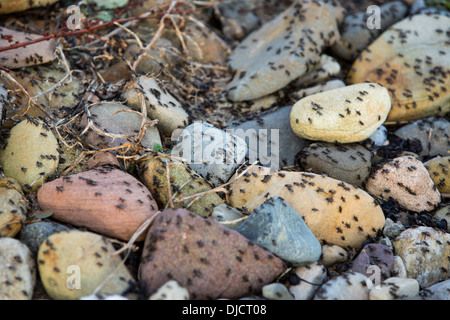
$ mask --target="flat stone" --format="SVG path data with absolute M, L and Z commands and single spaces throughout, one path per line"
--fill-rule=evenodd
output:
M 343 181 L 361 187 L 368 177 L 371 171 L 373 159 L 371 152 L 359 144 L 352 144 L 338 145 L 327 143 L 314 143 L 300 151 L 296 158 L 298 166 L 304 171 L 311 171 L 318 174 L 323 173 L 332 178 Z
M 318 262 L 322 265 L 326 267 L 329 267 L 335 264 L 344 262 L 348 261 L 349 257 L 349 255 L 347 251 L 343 248 L 339 246 L 330 244 L 324 244 L 322 247 L 322 253 L 321 257 Z
M 386 200 L 391 197 L 399 203 L 403 207 L 414 212 L 429 211 L 433 210 L 437 204 L 441 203 L 441 196 L 434 184 L 422 162 L 413 157 L 407 156 L 403 156 L 391 160 L 379 169 L 367 180 L 366 189 L 370 194 L 380 197 Z
M 292 100 L 297 101 L 307 96 L 318 93 L 334 89 L 345 87 L 346 85 L 342 80 L 338 79 L 333 79 L 306 88 L 302 88 L 293 92 L 289 93 L 289 98 Z
M 307 73 L 320 60 L 320 54 L 324 48 L 334 43 L 338 36 L 336 19 L 322 3 L 314 1 L 303 1 L 295 3 L 275 18 L 247 36 L 234 50 L 229 58 L 229 65 L 235 72 L 235 76 L 227 86 L 228 98 L 233 101 L 239 101 L 252 100 L 272 93 L 284 87 L 292 81 Z M 293 40 L 292 45 L 286 44 Z
M 450 300 L 450 280 L 447 280 L 440 282 L 428 287 L 425 289 L 421 291 L 421 296 L 422 296 L 424 300 L 435 300 L 446 301 Z
M 89 110 L 92 119 L 90 123 L 86 114 L 82 119 L 80 125 L 84 128 L 89 125 L 97 127 L 97 130 L 87 131 L 86 137 L 86 141 L 98 148 L 111 148 L 119 146 L 129 142 L 136 145 L 139 137 L 142 119 L 138 114 L 130 112 L 133 110 L 126 106 L 118 103 L 112 103 L 106 102 L 92 106 Z M 162 145 L 158 129 L 155 127 L 147 127 L 146 131 L 141 140 L 141 145 L 146 148 L 153 149 L 155 144 Z M 113 137 L 107 136 L 112 134 Z
M 416 139 L 420 141 L 422 148 L 418 155 L 422 158 L 426 156 L 430 157 L 441 156 L 447 156 L 450 145 L 450 122 L 444 118 L 432 118 L 428 118 L 419 120 L 406 125 L 395 131 L 395 135 L 405 140 L 414 140 Z
M 371 280 L 361 273 L 350 272 L 342 275 L 337 276 L 326 282 L 318 289 L 313 299 L 314 300 L 369 300 L 369 294 L 370 290 L 366 284 Z
M 81 227 L 85 227 L 92 231 L 111 237 L 128 241 L 143 223 L 158 211 L 158 206 L 149 190 L 133 176 L 121 170 L 108 166 L 104 166 L 84 172 L 59 178 L 45 184 L 38 190 L 37 197 L 41 209 L 53 212 L 52 218 Z M 137 239 L 144 240 L 144 233 Z
M 358 59 L 353 63 L 347 79 L 349 83 L 377 82 L 389 89 L 392 106 L 386 121 L 398 121 L 415 120 L 438 114 L 443 115 L 450 110 L 449 100 L 450 96 L 450 77 L 446 74 L 450 66 L 450 46 L 446 32 L 450 23 L 450 18 L 435 14 L 419 14 L 404 19 L 390 27 L 362 52 Z
M 225 204 L 222 204 L 214 208 L 212 215 L 212 218 L 219 223 L 226 227 L 233 229 L 237 228 L 244 220 L 246 216 L 244 216 L 241 212 L 237 210 L 232 207 Z
M 141 76 L 136 82 L 130 81 L 124 88 L 122 96 L 126 101 L 125 104 L 135 110 L 141 111 L 141 103 L 139 94 L 134 86 L 137 85 L 142 91 L 145 97 L 145 101 L 148 117 L 153 120 L 157 119 L 158 121 L 157 127 L 164 136 L 170 137 L 175 130 L 184 128 L 190 123 L 189 116 L 184 107 L 169 91 L 165 89 L 162 85 L 156 78 Z
M 244 163 L 247 152 L 247 146 L 244 140 L 234 134 L 217 128 L 210 124 L 205 122 L 194 122 L 185 128 L 178 137 L 177 143 L 171 151 L 173 156 L 185 159 L 190 167 L 215 187 L 226 183 L 238 167 Z
M 428 227 L 419 226 L 421 227 L 409 228 L 402 232 L 393 242 L 394 248 L 396 255 L 400 256 L 404 262 L 406 269 L 408 278 L 416 279 L 419 283 L 420 287 L 425 288 L 437 283 L 448 279 L 450 275 L 448 271 L 450 268 L 450 247 L 448 244 L 450 241 L 450 235 L 442 231 Z
M 341 88 L 329 90 L 305 97 L 295 103 L 291 111 L 290 120 L 291 127 L 295 134 L 302 138 L 317 141 L 346 143 L 359 142 L 364 140 L 371 136 L 384 122 L 391 107 L 391 103 L 387 89 L 379 84 L 369 83 L 361 83 Z
M 249 175 L 234 179 L 230 186 L 229 201 L 232 206 L 244 212 L 250 212 L 270 198 L 275 197 L 281 197 L 297 212 L 318 240 L 322 243 L 335 244 L 345 248 L 348 246 L 358 248 L 370 236 L 374 236 L 383 228 L 385 221 L 384 214 L 379 206 L 370 195 L 363 190 L 339 180 L 307 172 L 278 171 L 273 173 L 267 168 L 256 165 L 246 171 Z
M 127 267 L 122 263 L 122 258 L 118 255 L 114 255 L 115 250 L 111 242 L 104 237 L 90 232 L 71 230 L 53 234 L 40 246 L 37 257 L 40 278 L 47 294 L 54 300 L 76 300 L 94 293 L 110 295 L 119 295 L 135 282 Z
M 320 258 L 321 252 L 321 245 L 296 211 L 291 207 L 282 199 L 278 197 L 273 197 L 265 202 L 254 210 L 246 220 L 235 229 L 251 241 L 273 253 L 286 262 L 295 266 L 306 265 L 316 262 Z
M 374 288 L 370 290 L 369 296 L 370 300 L 390 300 L 403 299 L 412 297 L 416 296 L 419 292 L 419 283 L 414 279 L 407 279 L 392 277 L 382 282 L 379 288 Z
M 208 220 L 184 209 L 176 208 L 163 211 L 153 222 L 149 228 L 143 250 L 140 269 L 140 278 L 143 282 L 146 294 L 150 296 L 169 280 L 174 280 L 187 289 L 191 299 L 215 299 L 220 298 L 233 299 L 251 295 L 261 290 L 264 285 L 271 283 L 287 268 L 281 260 L 266 250 L 252 243 L 235 230 L 231 230 L 212 220 Z
M 390 218 L 386 218 L 385 227 L 384 225 L 383 231 L 383 235 L 389 238 L 390 239 L 395 239 L 401 232 L 405 230 L 405 228 L 401 222 L 399 221 L 398 220 L 395 224 Z
M 425 167 L 430 175 L 430 176 L 434 183 L 440 193 L 449 194 L 450 192 L 450 156 L 445 157 L 438 157 L 430 160 L 424 163 Z
M 32 299 L 36 278 L 36 264 L 32 253 L 29 248 L 18 240 L 13 238 L 0 238 L 0 300 L 30 300 Z
M 264 166 L 268 166 L 276 168 L 281 168 L 287 166 L 291 166 L 295 164 L 295 155 L 305 147 L 309 145 L 310 142 L 298 137 L 292 130 L 290 126 L 290 113 L 293 106 L 285 106 L 273 111 L 268 111 L 261 114 L 255 119 L 245 121 L 235 120 L 228 122 L 228 129 L 233 129 L 235 134 L 245 140 L 248 146 L 250 163 L 257 160 Z

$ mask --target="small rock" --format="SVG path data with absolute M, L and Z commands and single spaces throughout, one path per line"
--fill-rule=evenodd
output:
M 322 3 L 313 1 L 302 1 L 294 4 L 275 18 L 247 36 L 233 51 L 229 59 L 229 65 L 235 72 L 235 76 L 227 86 L 228 98 L 233 101 L 241 101 L 252 100 L 272 93 L 284 87 L 292 81 L 306 74 L 319 61 L 321 50 L 335 42 L 338 36 L 336 19 Z M 285 45 L 291 40 L 294 45 Z
M 397 237 L 401 232 L 405 230 L 405 228 L 401 222 L 399 221 L 398 220 L 395 224 L 390 218 L 386 218 L 385 227 L 384 225 L 383 231 L 383 235 L 389 238 L 389 239 L 393 239 Z
M 369 244 L 364 247 L 358 255 L 352 262 L 351 271 L 361 273 L 369 277 L 373 274 L 373 269 L 369 268 L 373 266 L 377 266 L 380 270 L 381 281 L 391 277 L 391 275 L 394 263 L 394 256 L 391 248 L 385 245 L 379 244 Z
M 332 48 L 333 53 L 342 58 L 353 62 L 357 55 L 379 36 L 384 30 L 401 19 L 407 14 L 408 6 L 401 1 L 391 1 L 380 6 L 380 12 L 381 28 L 368 29 L 368 20 L 372 13 L 365 11 L 352 14 L 346 16 L 343 22 L 340 26 L 340 39 Z
M 357 142 L 362 141 L 371 136 L 384 122 L 391 107 L 391 103 L 387 89 L 380 85 L 372 83 L 361 83 L 345 87 L 326 91 L 305 97 L 300 100 L 293 106 L 290 117 L 291 128 L 295 133 L 302 138 L 317 141 L 347 143 Z
M 408 278 L 412 278 L 417 280 L 421 287 L 428 287 L 438 282 L 449 278 L 450 262 L 449 255 L 450 257 L 450 235 L 442 231 L 428 227 L 419 226 L 421 227 L 409 228 L 402 232 L 393 242 L 396 255 L 400 256 L 404 262 L 406 269 Z
M 15 237 L 16 235 L 21 229 L 26 219 L 26 214 L 28 207 L 28 200 L 26 199 L 21 187 L 15 179 L 9 178 L 1 175 L 0 180 L 0 237 Z
M 132 110 L 126 106 L 118 103 L 105 102 L 100 104 L 95 105 L 89 108 L 90 116 L 92 120 L 89 122 L 89 117 L 84 115 L 80 123 L 82 128 L 95 126 L 97 128 L 86 133 L 86 141 L 98 148 L 111 148 L 119 146 L 131 141 L 135 145 L 139 137 L 142 119 L 138 114 L 130 112 Z M 146 148 L 153 149 L 155 144 L 161 145 L 161 139 L 157 127 L 147 127 L 144 135 L 142 136 L 141 145 Z M 107 136 L 112 134 L 114 137 Z
M 370 290 L 366 284 L 371 280 L 364 275 L 360 273 L 350 272 L 336 277 L 328 281 L 319 288 L 316 293 L 313 300 L 369 300 L 369 294 Z
M 297 164 L 301 170 L 313 172 L 319 174 L 323 173 L 332 178 L 343 181 L 361 187 L 368 177 L 371 171 L 373 157 L 370 151 L 358 144 L 335 145 L 328 143 L 313 143 L 308 147 L 304 148 L 296 157 Z
M 412 141 L 416 139 L 420 141 L 422 149 L 419 153 L 420 158 L 428 157 L 443 156 L 443 157 L 448 155 L 448 151 L 450 147 L 450 122 L 443 118 L 426 118 L 406 125 L 395 131 L 395 135 L 405 140 L 410 140 Z
M 402 259 L 402 258 L 396 255 L 394 257 L 394 265 L 392 271 L 392 275 L 396 277 L 403 278 L 407 278 L 407 273 L 406 268 Z
M 295 134 L 290 127 L 290 113 L 293 106 L 284 106 L 274 111 L 270 111 L 262 113 L 256 119 L 248 120 L 244 122 L 236 121 L 230 121 L 228 124 L 228 129 L 233 129 L 235 134 L 241 138 L 246 140 L 249 151 L 250 164 L 257 160 L 264 166 L 270 166 L 276 168 L 295 165 L 294 161 L 296 153 L 306 147 L 309 143 Z
M 330 244 L 326 244 L 322 246 L 322 253 L 321 257 L 318 262 L 322 265 L 326 267 L 329 267 L 335 264 L 344 262 L 348 261 L 349 257 L 348 252 L 343 248 L 339 246 Z
M 124 103 L 135 110 L 141 111 L 141 103 L 139 94 L 134 86 L 136 85 L 143 90 L 141 91 L 144 93 L 148 116 L 153 120 L 157 119 L 158 121 L 157 127 L 164 136 L 170 137 L 175 130 L 179 128 L 183 129 L 189 124 L 189 115 L 179 101 L 159 83 L 157 79 L 143 76 L 138 78 L 137 82 L 130 82 L 124 87 L 123 98 L 127 101 Z
M 315 262 L 320 258 L 321 252 L 321 245 L 306 225 L 298 213 L 282 199 L 278 197 L 273 197 L 265 202 L 254 210 L 247 219 L 235 229 L 251 241 L 271 252 L 286 262 L 295 266 L 308 265 Z
M 433 210 L 437 204 L 441 203 L 441 196 L 434 184 L 422 162 L 410 156 L 406 156 L 396 158 L 388 162 L 374 173 L 368 180 L 366 184 L 366 190 L 371 194 L 387 200 L 390 196 L 399 203 L 403 207 L 414 212 L 429 211 Z
M 56 39 L 50 39 L 50 40 L 38 42 L 27 46 L 26 48 L 20 48 L 9 50 L 2 52 L 2 57 L 0 64 L 2 66 L 9 69 L 13 69 L 40 64 L 44 64 L 56 59 L 55 49 L 56 50 Z M 34 40 L 42 37 L 42 35 L 22 32 L 0 27 L 0 33 L 6 35 L 12 36 L 11 40 L 17 43 Z M 12 44 L 3 36 L 0 40 L 0 47 L 6 47 Z M 29 53 L 33 53 L 38 59 Z M 3 8 L 4 3 L 2 3 Z
M 153 294 L 149 297 L 149 300 L 189 300 L 189 293 L 187 289 L 179 285 L 178 282 L 174 280 L 171 280 L 167 282 L 162 286 Z
M 367 82 L 376 82 L 388 88 L 392 104 L 386 121 L 402 121 L 419 119 L 438 114 L 443 115 L 450 111 L 449 97 L 450 77 L 445 73 L 450 67 L 450 45 L 445 42 L 449 39 L 446 31 L 450 22 L 450 18 L 435 14 L 418 14 L 404 19 L 390 27 L 362 52 L 359 58 L 355 60 L 349 72 L 347 81 L 353 84 Z
M 313 87 L 304 88 L 300 89 L 289 94 L 290 99 L 296 101 L 297 101 L 307 96 L 326 91 L 341 88 L 346 86 L 346 85 L 342 80 L 338 79 L 334 79 L 312 86 Z
M 36 267 L 34 258 L 28 247 L 16 239 L 10 238 L 0 238 L 0 300 L 30 300 L 32 299 L 36 278 Z
M 96 167 L 100 167 L 105 165 L 116 166 L 114 167 L 120 168 L 121 166 L 119 162 L 115 156 L 109 152 L 97 152 L 87 161 L 86 165 L 89 170 L 94 168 Z
M 430 176 L 434 183 L 440 193 L 450 194 L 450 156 L 445 157 L 438 157 L 428 161 L 424 163 L 425 167 L 430 175 Z
M 152 295 L 165 283 L 170 280 L 174 280 L 187 289 L 191 299 L 215 299 L 220 298 L 233 299 L 256 293 L 282 273 L 286 268 L 282 260 L 260 247 L 252 243 L 239 233 L 222 226 L 214 221 L 205 219 L 184 209 L 177 208 L 165 210 L 157 217 L 149 228 L 143 250 L 140 269 L 140 277 L 144 284 L 146 295 Z
M 12 128 L 5 148 L 0 151 L 0 164 L 3 169 L 6 176 L 13 178 L 18 182 L 25 192 L 36 191 L 40 186 L 50 175 L 56 171 L 59 161 L 58 144 L 57 140 L 50 129 L 40 120 L 36 119 L 22 121 Z
M 51 235 L 58 232 L 64 231 L 68 231 L 71 229 L 64 225 L 51 221 L 40 221 L 28 224 L 23 227 L 20 233 L 20 241 L 26 245 L 31 251 L 35 255 L 37 255 L 39 248 L 44 241 Z
M 228 228 L 234 229 L 238 227 L 244 220 L 245 216 L 239 211 L 225 204 L 222 204 L 214 208 L 214 210 L 212 214 L 212 218 L 219 223 Z
M 419 292 L 419 283 L 414 279 L 408 279 L 392 277 L 382 282 L 379 288 L 374 288 L 370 290 L 369 296 L 370 300 L 392 300 L 408 298 L 416 296 Z
M 447 226 L 450 226 L 450 205 L 448 205 L 440 209 L 435 212 L 434 217 L 437 220 L 445 220 L 447 224 Z
M 222 31 L 225 36 L 229 39 L 241 40 L 251 32 L 258 27 L 260 23 L 260 19 L 252 12 L 247 10 L 247 6 L 242 3 L 229 3 L 225 2 L 218 5 L 215 14 L 220 21 L 222 25 Z
M 110 166 L 105 166 L 84 172 L 59 178 L 45 184 L 38 190 L 37 199 L 42 210 L 48 210 L 53 212 L 52 218 L 77 226 L 85 227 L 93 231 L 112 237 L 128 241 L 143 223 L 158 211 L 158 206 L 149 190 L 132 175 Z M 143 240 L 145 235 L 141 235 L 138 239 Z
M 450 280 L 447 280 L 440 282 L 428 287 L 420 292 L 421 298 L 422 296 L 424 300 L 435 300 L 446 301 L 450 300 Z
M 292 83 L 294 86 L 303 87 L 308 87 L 317 84 L 323 83 L 330 78 L 339 74 L 341 70 L 341 66 L 333 57 L 323 54 L 320 60 L 314 68 L 308 73 L 300 77 Z
M 195 195 L 213 190 L 211 185 L 186 164 L 167 158 L 145 158 L 142 163 L 142 169 L 140 175 L 142 181 L 150 191 L 158 202 L 160 208 L 165 208 L 173 203 L 174 207 L 189 207 L 190 211 L 194 212 L 203 217 L 210 217 L 216 206 L 225 203 L 218 194 L 213 192 L 201 195 L 195 200 Z M 167 176 L 169 173 L 170 179 L 171 194 L 169 194 Z M 185 200 L 176 202 L 176 199 L 181 199 L 186 197 L 191 197 Z
M 387 129 L 386 127 L 382 125 L 368 138 L 362 143 L 369 148 L 379 147 L 384 146 L 388 139 L 387 134 Z
M 281 197 L 297 212 L 318 240 L 322 243 L 336 244 L 342 247 L 349 247 L 359 248 L 368 237 L 373 237 L 383 228 L 385 221 L 384 215 L 380 207 L 369 194 L 364 191 L 344 182 L 312 173 L 280 171 L 271 173 L 269 168 L 254 166 L 247 170 L 248 176 L 242 176 L 238 179 L 234 179 L 230 186 L 229 201 L 232 206 L 244 212 L 250 212 L 271 197 Z
M 290 284 L 289 289 L 290 293 L 293 295 L 295 300 L 308 300 L 312 299 L 316 292 L 319 287 L 326 281 L 327 273 L 326 268 L 322 265 L 316 263 L 311 265 L 298 267 L 294 269 L 295 274 L 298 280 L 298 284 Z
M 93 233 L 75 230 L 54 233 L 43 243 L 39 249 L 37 258 L 40 277 L 47 293 L 53 300 L 73 300 L 93 294 L 120 295 L 135 281 L 118 254 L 114 256 L 115 250 L 111 242 L 105 238 Z
M 205 122 L 195 122 L 183 129 L 178 137 L 177 142 L 171 153 L 173 156 L 185 159 L 191 168 L 209 182 L 212 186 L 217 187 L 227 182 L 237 168 L 244 163 L 247 152 L 247 146 L 244 140 L 231 132 L 227 132 L 219 129 Z
M 271 284 L 265 285 L 262 289 L 262 294 L 264 298 L 271 300 L 293 300 L 293 298 L 288 289 L 283 284 L 279 283 L 273 283 Z

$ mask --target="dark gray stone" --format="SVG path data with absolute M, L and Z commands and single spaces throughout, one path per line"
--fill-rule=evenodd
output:
M 36 255 L 41 244 L 51 235 L 58 232 L 71 230 L 70 228 L 58 223 L 47 221 L 38 222 L 26 225 L 23 227 L 20 233 L 20 241 L 28 246 L 31 251 Z
M 273 197 L 266 201 L 260 206 L 254 210 L 246 220 L 235 229 L 251 241 L 266 249 L 279 257 L 286 262 L 295 266 L 306 265 L 316 262 L 320 258 L 321 252 L 321 245 L 314 235 L 309 229 L 298 213 L 281 198 L 277 197 Z

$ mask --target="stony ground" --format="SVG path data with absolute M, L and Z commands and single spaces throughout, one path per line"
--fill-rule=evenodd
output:
M 0 186 L 0 299 L 235 299 L 358 300 L 423 299 L 450 300 L 450 174 L 450 4 L 446 1 L 297 0 L 293 1 L 89 1 L 67 11 L 73 0 L 36 2 L 0 1 L 0 107 L 1 113 Z M 220 160 L 233 155 L 235 162 L 207 164 L 179 160 L 196 157 L 195 148 L 207 149 L 213 141 L 224 141 Z M 365 12 L 371 4 L 381 8 L 380 28 L 369 29 L 367 24 L 374 16 Z

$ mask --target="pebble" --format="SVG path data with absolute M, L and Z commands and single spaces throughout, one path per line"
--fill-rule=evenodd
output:
M 422 162 L 415 158 L 410 156 L 404 156 L 395 158 L 388 162 L 375 172 L 368 180 L 366 184 L 366 190 L 371 194 L 375 196 L 380 197 L 386 200 L 391 197 L 399 203 L 403 207 L 414 212 L 429 211 L 433 210 L 437 204 L 441 203 L 441 195 L 435 186 Z
M 339 27 L 341 37 L 332 48 L 332 52 L 341 58 L 352 62 L 358 55 L 362 51 L 382 33 L 385 29 L 405 17 L 409 7 L 401 1 L 391 1 L 380 6 L 380 12 L 381 28 L 368 29 L 368 20 L 372 13 L 365 11 L 347 15 L 342 23 Z
M 341 88 L 346 86 L 346 85 L 342 80 L 338 79 L 332 79 L 307 88 L 302 88 L 293 92 L 289 94 L 290 99 L 294 101 L 297 101 L 304 97 L 329 90 Z
M 404 263 L 401 257 L 400 257 L 396 255 L 394 257 L 394 265 L 392 271 L 392 275 L 396 277 L 403 278 L 407 278 L 407 271 Z
M 230 186 L 229 201 L 232 206 L 244 212 L 250 212 L 271 197 L 277 196 L 283 198 L 294 210 L 298 212 L 310 230 L 321 243 L 335 244 L 346 248 L 348 246 L 357 248 L 370 237 L 374 236 L 383 228 L 385 221 L 384 215 L 380 207 L 369 194 L 344 182 L 312 173 L 280 171 L 271 174 L 269 168 L 254 165 L 252 169 L 247 170 L 247 174 L 238 179 L 234 179 Z
M 56 233 L 47 238 L 44 243 L 40 246 L 37 257 L 38 266 L 40 278 L 47 294 L 54 300 L 75 300 L 93 294 L 120 295 L 135 281 L 119 255 L 114 255 L 115 250 L 111 242 L 104 237 L 94 233 L 83 231 L 72 230 Z
M 393 242 L 395 253 L 402 258 L 406 268 L 408 278 L 412 278 L 417 280 L 421 288 L 425 288 L 449 278 L 450 262 L 450 235 L 442 231 L 428 227 L 421 226 L 405 229 Z
M 166 208 L 173 203 L 174 207 L 189 207 L 189 210 L 203 217 L 210 217 L 215 207 L 224 203 L 221 197 L 215 192 L 206 193 L 195 200 L 194 195 L 210 191 L 212 187 L 206 180 L 193 170 L 187 164 L 168 158 L 147 158 L 143 160 L 141 173 L 139 175 L 142 182 L 147 187 L 158 202 L 160 208 Z M 168 184 L 167 180 L 168 174 L 170 177 L 171 194 L 168 193 Z M 175 201 L 186 197 L 192 197 L 182 201 Z
M 17 1 L 6 1 L 2 2 L 2 4 L 0 8 L 0 14 L 7 14 L 11 13 L 24 11 L 33 8 L 41 7 L 50 5 L 57 2 L 59 0 L 45 0 L 33 1 L 23 0 L 19 0 Z
M 337 276 L 326 282 L 318 289 L 313 299 L 314 300 L 369 300 L 369 294 L 370 290 L 366 284 L 371 280 L 364 275 L 360 273 L 354 272 L 349 272 Z
M 347 251 L 343 248 L 339 246 L 331 244 L 326 244 L 322 246 L 322 254 L 319 260 L 318 259 L 318 263 L 326 267 L 329 267 L 335 264 L 342 263 L 348 261 L 349 257 L 349 255 Z
M 141 105 L 140 96 L 135 86 L 136 85 L 141 88 L 144 94 L 148 117 L 153 120 L 157 119 L 158 121 L 157 127 L 164 136 L 170 137 L 175 130 L 180 128 L 182 129 L 186 127 L 190 121 L 189 116 L 181 103 L 169 92 L 160 84 L 156 78 L 142 76 L 137 79 L 136 83 L 132 81 L 125 85 L 123 91 L 122 98 L 126 100 L 125 104 L 135 110 L 141 111 Z
M 15 238 L 0 238 L 0 300 L 31 300 L 33 295 L 36 279 L 36 267 L 34 258 L 28 247 Z
M 441 208 L 435 212 L 434 217 L 437 220 L 445 220 L 447 224 L 447 226 L 450 226 L 450 205 L 446 205 L 446 206 Z
M 363 142 L 364 145 L 370 149 L 372 149 L 376 147 L 380 147 L 384 145 L 388 140 L 387 133 L 387 129 L 386 127 L 382 125 L 368 138 Z
M 311 95 L 304 98 L 295 103 L 292 109 L 290 117 L 291 127 L 295 134 L 302 138 L 317 141 L 346 143 L 359 142 L 364 140 L 371 136 L 384 122 L 391 107 L 391 103 L 387 89 L 379 84 L 369 83 L 360 83 Z
M 445 157 L 437 157 L 428 161 L 424 163 L 425 167 L 430 175 L 430 176 L 434 183 L 440 193 L 450 194 L 450 156 Z
M 222 204 L 215 207 L 212 214 L 212 218 L 219 223 L 228 228 L 234 229 L 238 227 L 244 220 L 246 216 L 244 216 L 241 212 L 237 210 L 232 207 L 225 204 Z
M 421 296 L 424 300 L 435 300 L 446 301 L 450 300 L 450 279 L 435 284 L 426 288 L 420 292 Z
M 328 80 L 332 77 L 337 76 L 341 71 L 341 67 L 338 61 L 334 58 L 328 55 L 322 54 L 320 60 L 316 66 L 308 73 L 301 77 L 295 80 L 292 84 L 299 87 L 308 87 L 317 84 L 323 83 Z
M 95 105 L 89 108 L 90 116 L 92 120 L 89 122 L 89 117 L 84 115 L 79 125 L 83 128 L 95 126 L 97 129 L 88 130 L 85 136 L 87 142 L 100 149 L 118 147 L 130 141 L 133 145 L 137 144 L 137 139 L 139 138 L 142 119 L 140 115 L 133 113 L 131 109 L 124 105 L 113 102 L 105 102 Z M 141 144 L 144 148 L 153 149 L 155 144 L 162 145 L 159 130 L 155 127 L 147 127 L 145 133 L 142 137 Z M 112 134 L 113 137 L 107 136 Z
M 177 142 L 171 153 L 175 157 L 186 159 L 189 167 L 199 174 L 210 183 L 213 187 L 217 187 L 228 182 L 228 181 L 238 167 L 244 163 L 247 152 L 247 143 L 237 135 L 219 129 L 208 123 L 202 122 L 194 122 L 185 128 L 178 137 Z
M 217 8 L 219 12 L 215 12 L 222 25 L 222 31 L 225 36 L 229 39 L 237 40 L 241 40 L 260 25 L 261 22 L 258 16 L 251 11 L 246 10 L 247 8 L 245 4 L 241 3 L 229 3 L 225 2 L 218 5 Z
M 80 227 L 85 227 L 92 231 L 111 237 L 128 241 L 142 224 L 158 211 L 158 206 L 149 190 L 133 176 L 123 171 L 110 166 L 104 166 L 84 172 L 59 178 L 45 184 L 38 190 L 37 199 L 42 210 L 48 210 L 53 212 L 52 218 Z M 143 240 L 144 234 L 137 238 Z
M 274 283 L 263 286 L 262 291 L 262 296 L 267 299 L 272 300 L 294 300 L 287 287 L 280 283 Z
M 28 208 L 28 201 L 18 183 L 15 179 L 4 176 L 0 176 L 0 237 L 15 237 L 22 227 L 27 218 L 26 215 Z
M 391 277 L 394 263 L 394 256 L 392 251 L 390 247 L 382 244 L 369 244 L 364 246 L 361 251 L 358 255 L 352 262 L 351 271 L 361 273 L 369 277 L 373 274 L 373 270 L 369 267 L 376 266 L 379 268 L 381 280 L 384 280 Z
M 443 118 L 433 118 L 429 117 L 429 118 L 419 120 L 403 126 L 399 129 L 395 131 L 395 135 L 405 140 L 414 140 L 416 139 L 420 141 L 422 148 L 418 155 L 422 158 L 427 157 L 443 156 L 443 157 L 448 155 L 448 151 L 450 147 L 450 122 Z
M 208 220 L 181 208 L 166 209 L 157 217 L 149 228 L 143 250 L 140 269 L 140 278 L 144 284 L 145 291 L 148 296 L 152 295 L 165 283 L 170 280 L 174 280 L 187 289 L 191 299 L 234 299 L 260 291 L 264 285 L 271 283 L 287 268 L 283 261 L 264 249 L 252 243 L 235 230 L 231 230 L 212 220 Z
M 302 1 L 294 4 L 269 22 L 265 23 L 262 27 L 248 35 L 234 50 L 231 54 L 228 61 L 230 67 L 235 73 L 234 77 L 227 87 L 227 97 L 233 101 L 241 101 L 252 100 L 272 93 L 281 89 L 294 80 L 308 73 L 319 60 L 321 51 L 326 47 L 334 43 L 338 36 L 336 19 L 322 3 L 313 1 Z M 293 41 L 293 45 L 286 45 L 288 41 Z M 307 29 L 312 31 L 306 36 Z
M 0 165 L 3 169 L 5 175 L 14 179 L 18 182 L 25 192 L 29 192 L 36 191 L 45 180 L 56 171 L 59 161 L 58 142 L 51 130 L 39 119 L 32 119 L 30 120 L 24 120 L 20 122 L 11 129 L 9 138 L 6 140 L 7 144 L 5 148 L 0 151 Z
M 333 179 L 341 180 L 356 186 L 361 187 L 368 177 L 371 171 L 373 159 L 371 152 L 359 144 L 353 144 L 337 145 L 329 143 L 314 143 L 305 148 L 297 155 L 296 160 L 300 169 L 304 171 L 311 171 L 318 174 L 325 174 Z
M 68 117 L 68 106 L 72 106 L 77 105 L 80 100 L 79 97 L 83 88 L 82 82 L 73 73 L 71 77 L 66 77 L 68 71 L 56 60 L 52 62 L 35 66 L 27 67 L 20 71 L 20 74 L 28 76 L 22 77 L 10 73 L 11 77 L 18 83 L 11 82 L 8 78 L 4 77 L 0 78 L 0 83 L 3 83 L 9 94 L 8 98 L 11 103 L 11 108 L 7 108 L 9 114 L 5 122 L 5 126 L 9 128 L 16 124 L 15 120 L 26 120 L 25 112 L 28 117 L 34 118 L 39 117 L 44 119 L 50 115 L 56 118 Z M 22 108 L 22 104 L 28 101 L 28 97 L 23 92 L 17 84 L 17 83 L 29 93 L 30 97 L 35 97 L 35 103 L 26 108 Z M 55 82 L 59 84 L 57 88 L 51 90 L 55 86 Z M 50 92 L 43 94 L 49 90 Z
M 31 251 L 35 255 L 37 255 L 39 248 L 44 241 L 51 235 L 58 232 L 65 231 L 69 231 L 71 228 L 62 224 L 52 221 L 39 221 L 24 225 L 20 232 L 19 236 L 19 240 L 26 245 Z
M 189 300 L 189 293 L 187 289 L 181 286 L 180 286 L 178 282 L 174 280 L 170 280 L 163 285 L 153 294 L 149 297 L 149 300 Z
M 395 222 L 389 218 L 386 218 L 385 225 L 383 229 L 383 234 L 384 236 L 389 238 L 390 239 L 395 239 L 401 232 L 405 230 L 405 228 L 401 222 L 399 221 Z
M 448 38 L 446 31 L 450 22 L 450 18 L 435 14 L 419 14 L 404 19 L 389 28 L 361 53 L 352 66 L 347 79 L 349 83 L 377 82 L 389 89 L 392 106 L 386 121 L 402 121 L 419 119 L 438 114 L 444 114 L 450 110 L 450 105 L 446 102 L 449 98 L 450 77 L 443 72 L 437 72 L 437 70 L 448 70 L 450 66 L 450 45 L 446 42 Z
M 247 142 L 250 158 L 257 160 L 264 166 L 273 166 L 275 161 L 270 161 L 278 159 L 278 167 L 291 166 L 295 164 L 295 156 L 298 151 L 309 145 L 309 142 L 297 136 L 290 127 L 290 113 L 293 106 L 284 106 L 274 111 L 270 111 L 262 113 L 255 119 L 248 120 L 244 122 L 236 121 L 232 121 L 228 122 L 228 129 L 232 129 L 239 136 Z M 263 142 L 263 137 L 267 132 L 267 144 L 259 143 L 258 139 Z M 279 148 L 272 148 L 272 140 Z M 278 140 L 276 140 L 276 133 L 278 133 Z M 240 128 L 243 131 L 241 136 Z
M 295 300 L 311 300 L 314 296 L 318 288 L 326 281 L 327 275 L 327 271 L 325 267 L 320 264 L 315 263 L 310 265 L 297 267 L 294 270 L 295 275 L 298 283 L 289 285 L 289 291 L 293 296 Z
M 321 245 L 297 212 L 282 199 L 278 197 L 272 197 L 266 201 L 252 212 L 245 221 L 238 226 L 235 230 L 239 232 L 252 242 L 268 250 L 280 258 L 287 263 L 294 266 L 307 265 L 315 262 L 320 258 L 321 252 Z
M 419 283 L 414 279 L 407 279 L 395 277 L 392 277 L 387 279 L 382 282 L 379 288 L 374 288 L 370 290 L 369 295 L 369 300 L 392 300 L 409 298 L 418 295 L 419 291 Z

